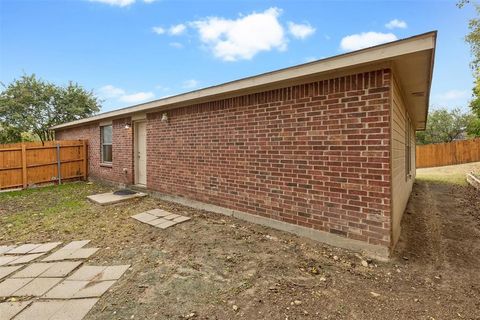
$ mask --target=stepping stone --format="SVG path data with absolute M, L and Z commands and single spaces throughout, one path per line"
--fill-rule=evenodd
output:
M 99 249 L 100 248 L 81 248 L 83 249 L 79 249 L 71 254 L 68 258 L 69 259 L 84 259 L 88 258 L 92 255 L 96 253 Z
M 169 220 L 174 220 L 172 219 L 176 218 L 180 217 L 180 215 L 174 214 L 170 214 L 162 218 Z
M 30 265 L 29 265 L 24 269 L 12 276 L 12 278 L 35 278 L 42 274 L 44 272 L 49 268 L 50 268 L 50 264 L 44 263 L 34 263 Z
M 147 222 L 146 223 L 153 226 L 157 226 L 157 225 L 162 223 L 168 221 L 168 220 L 161 218 L 155 218 L 157 219 Z
M 91 298 L 89 299 L 79 299 L 67 301 L 65 303 L 49 320 L 80 320 L 84 318 L 90 310 L 91 310 L 98 300 L 99 299 Z
M 69 243 L 60 249 L 60 250 L 65 249 L 78 249 L 82 248 L 90 242 L 90 240 L 82 240 L 78 241 L 73 241 Z
M 18 264 L 22 264 L 30 262 L 43 255 L 45 254 L 43 253 L 38 253 L 36 254 L 28 254 L 19 256 L 15 256 L 16 259 L 8 263 L 10 265 Z
M 44 295 L 43 298 L 48 299 L 64 299 L 83 298 L 87 298 L 100 297 L 116 282 L 115 280 L 109 281 L 102 281 L 98 282 L 92 281 L 79 281 L 65 280 Z
M 161 209 L 155 208 L 157 209 L 153 209 L 145 212 L 148 214 L 153 215 L 157 217 L 164 217 L 170 215 L 171 215 L 171 213 Z
M 24 267 L 21 265 L 17 265 L 19 266 L 10 266 L 0 267 L 0 280 L 4 278 L 22 267 Z
M 15 320 L 29 320 L 33 319 L 38 320 L 48 320 L 52 318 L 56 312 L 57 312 L 65 305 L 66 301 L 36 301 L 30 306 L 24 310 L 19 314 L 15 318 Z
M 146 223 L 147 223 L 153 220 L 157 219 L 157 216 L 144 212 L 133 216 L 131 217 L 141 222 Z
M 53 253 L 42 260 L 43 262 L 54 261 L 66 260 L 81 259 L 85 259 L 89 257 L 99 250 L 98 248 L 75 248 L 71 249 L 69 248 L 65 249 L 65 247 L 64 247 Z
M 31 302 L 32 301 L 21 301 L 19 302 L 8 302 L 0 303 L 0 319 L 5 320 L 10 320 L 28 306 Z
M 162 229 L 165 229 L 176 224 L 176 222 L 167 220 L 161 223 L 156 225 L 156 227 L 158 227 Z
M 120 265 L 118 266 L 109 266 L 105 267 L 101 266 L 83 266 L 69 277 L 68 276 L 67 280 L 78 281 L 97 281 L 118 280 L 128 269 L 131 265 Z
M 79 266 L 83 262 L 72 262 L 62 261 L 64 262 L 44 263 L 34 263 L 28 266 L 24 269 L 17 273 L 12 276 L 12 278 L 33 278 L 37 277 L 48 278 L 64 277 Z
M 16 247 L 12 245 L 10 246 L 0 246 L 0 255 L 1 255 L 15 248 Z
M 144 193 L 138 192 L 134 194 L 124 195 L 116 195 L 112 193 L 114 192 L 111 192 L 107 193 L 94 195 L 88 196 L 87 195 L 87 199 L 97 204 L 102 205 L 106 205 L 113 204 L 136 198 L 148 196 Z
M 44 253 L 48 252 L 52 250 L 61 244 L 61 242 L 49 242 L 51 243 L 46 243 L 42 244 L 38 247 L 29 252 L 30 253 Z
M 17 256 L 0 256 L 0 266 L 6 265 L 9 264 L 18 258 Z
M 66 276 L 75 269 L 83 263 L 80 261 L 71 261 L 73 262 L 66 261 L 62 261 L 64 262 L 59 262 L 51 263 L 52 265 L 50 268 L 40 275 L 40 277 L 64 277 Z
M 175 222 L 179 223 L 190 220 L 192 218 L 184 216 L 180 216 L 178 217 L 173 219 L 172 221 Z
M 41 246 L 41 244 L 23 244 L 25 245 L 21 245 L 7 252 L 7 254 L 26 254 L 35 249 Z
M 19 290 L 14 292 L 11 296 L 40 296 L 44 294 L 49 290 L 60 282 L 63 278 L 35 278 Z
M 82 320 L 92 308 L 99 299 L 79 299 L 81 300 L 59 301 L 36 301 L 29 307 L 20 313 L 14 320 L 29 320 L 33 319 L 38 320 Z
M 0 283 L 0 297 L 9 297 L 15 292 L 19 290 L 28 283 L 34 279 L 31 278 L 22 278 L 18 279 L 7 279 Z

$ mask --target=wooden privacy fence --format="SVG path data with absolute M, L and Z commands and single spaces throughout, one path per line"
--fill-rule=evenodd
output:
M 416 167 L 419 168 L 441 166 L 459 164 L 480 161 L 480 139 L 474 139 L 470 140 L 464 140 L 447 143 L 424 145 L 420 145 L 416 147 Z
M 15 188 L 26 188 L 31 185 L 52 182 L 61 183 L 63 180 L 79 178 L 86 179 L 88 167 L 87 142 L 82 140 L 67 140 L 65 141 L 49 141 L 44 143 L 34 142 L 0 145 L 0 189 Z

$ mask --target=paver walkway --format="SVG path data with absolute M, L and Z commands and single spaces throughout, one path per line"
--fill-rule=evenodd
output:
M 139 221 L 153 226 L 158 228 L 165 229 L 179 223 L 187 221 L 191 219 L 190 217 L 183 216 L 176 214 L 171 213 L 167 211 L 160 209 L 153 209 L 148 211 L 137 214 L 131 217 Z
M 61 243 L 57 242 L 38 244 L 25 244 L 17 246 L 0 246 L 0 301 L 5 301 L 0 303 L 0 320 L 31 320 L 81 320 L 90 310 L 104 293 L 127 271 L 130 265 L 107 266 L 92 266 L 84 264 L 84 260 L 94 254 L 99 248 L 85 248 L 90 240 L 73 241 L 53 252 Z M 42 261 L 35 261 L 42 257 Z

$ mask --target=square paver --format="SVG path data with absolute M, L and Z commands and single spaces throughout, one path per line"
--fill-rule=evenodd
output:
M 16 291 L 11 295 L 16 296 L 40 296 L 44 294 L 53 287 L 61 281 L 62 281 L 62 278 L 35 278 L 27 284 L 20 289 Z
M 12 278 L 33 278 L 37 277 L 47 270 L 50 266 L 50 264 L 46 263 L 34 263 L 27 266 L 27 267 L 13 275 Z
M 178 217 L 173 219 L 172 221 L 179 223 L 187 221 L 191 219 L 192 218 L 184 216 L 180 216 Z
M 89 281 L 74 281 L 64 280 L 45 294 L 42 298 L 49 299 L 70 299 L 78 292 L 83 288 L 89 284 Z
M 31 253 L 44 253 L 48 252 L 52 250 L 61 244 L 61 242 L 49 242 L 51 243 L 46 243 L 42 244 L 38 247 L 28 252 Z
M 16 257 L 15 255 L 16 259 L 8 263 L 9 265 L 22 264 L 30 262 L 34 260 L 43 255 L 45 254 L 43 253 L 38 253 L 34 254 L 29 254 L 17 256 Z
M 22 267 L 23 267 L 22 265 L 19 265 L 15 266 L 8 266 L 0 267 L 0 280 L 4 278 L 12 273 L 16 271 Z
M 74 294 L 72 298 L 89 298 L 100 297 L 117 281 L 113 280 L 111 281 L 89 282 L 86 286 Z
M 52 266 L 39 276 L 42 277 L 64 277 L 81 265 L 83 263 L 80 261 L 64 261 L 60 262 L 50 263 Z
M 43 262 L 54 261 L 68 260 L 79 259 L 85 259 L 89 257 L 99 250 L 98 248 L 86 248 L 66 249 L 62 248 L 48 256 L 42 260 Z
M 165 229 L 178 223 L 175 223 L 177 222 L 167 220 L 161 223 L 156 225 L 156 227 L 163 229 Z
M 15 317 L 15 320 L 30 320 L 34 319 L 39 320 L 48 320 L 65 305 L 66 301 L 36 301 L 27 308 L 26 308 Z
M 171 213 L 161 209 L 155 208 L 157 209 L 153 209 L 145 212 L 151 215 L 153 215 L 157 217 L 164 217 L 170 215 L 171 215 Z
M 90 240 L 80 240 L 78 241 L 73 241 L 64 246 L 65 247 L 60 248 L 60 250 L 65 249 L 78 249 L 82 248 L 90 242 Z
M 12 302 L 8 302 L 0 303 L 0 319 L 5 320 L 10 320 L 28 306 L 31 302 L 30 300 L 28 301 Z
M 157 216 L 144 212 L 143 212 L 133 216 L 131 217 L 141 222 L 147 223 L 150 221 L 157 219 Z
M 7 252 L 7 254 L 26 254 L 40 246 L 42 245 L 40 244 L 23 244 Z
M 87 298 L 100 297 L 116 282 L 115 280 L 109 281 L 80 281 L 64 280 L 43 296 L 43 298 L 50 299 L 64 299 L 83 298 Z
M 66 280 L 85 281 L 97 281 L 118 280 L 128 269 L 131 265 L 120 265 L 118 266 L 83 266 L 70 276 Z
M 147 224 L 154 226 L 156 226 L 161 223 L 168 221 L 168 220 L 161 218 L 155 218 L 157 219 L 147 222 Z
M 0 255 L 1 255 L 15 248 L 15 246 L 11 245 L 6 246 L 4 245 L 5 246 L 0 246 Z
M 0 266 L 7 265 L 9 264 L 18 258 L 18 256 L 0 256 Z
M 173 220 L 175 218 L 180 217 L 180 215 L 174 214 L 169 214 L 169 215 L 162 217 L 165 219 L 169 220 Z
M 15 292 L 19 290 L 31 281 L 34 280 L 31 278 L 21 278 L 17 279 L 7 279 L 0 283 L 0 297 L 9 297 Z
M 78 299 L 67 301 L 65 303 L 53 316 L 48 319 L 50 320 L 79 320 L 83 319 L 96 303 L 99 300 L 95 298 L 88 299 Z

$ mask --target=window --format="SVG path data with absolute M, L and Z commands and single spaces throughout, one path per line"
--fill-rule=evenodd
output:
M 410 120 L 408 116 L 406 117 L 405 132 L 405 166 L 406 178 L 407 180 L 412 177 L 411 176 L 411 133 L 412 129 Z
M 101 157 L 102 163 L 111 163 L 112 161 L 112 128 L 113 127 L 110 125 L 100 127 L 101 129 Z

